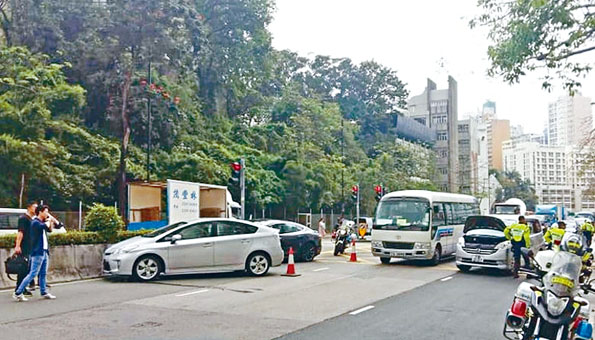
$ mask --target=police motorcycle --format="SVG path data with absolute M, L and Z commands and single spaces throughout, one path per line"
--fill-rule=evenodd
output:
M 561 250 L 553 253 L 549 251 L 540 257 L 538 253 L 533 262 L 535 273 L 527 273 L 527 277 L 537 280 L 538 284 L 524 282 L 519 285 L 515 294 L 512 305 L 507 313 L 503 333 L 505 339 L 516 340 L 592 340 L 592 326 L 589 322 L 590 305 L 588 301 L 579 295 L 581 289 L 585 295 L 590 292 L 595 293 L 595 289 L 591 287 L 591 281 L 585 284 L 580 285 L 580 277 L 583 264 L 581 256 L 584 251 L 584 243 L 581 235 L 569 234 L 563 239 Z
M 336 233 L 335 239 L 334 250 L 334 256 L 337 256 L 339 254 L 344 254 L 345 250 L 350 244 L 354 236 L 356 237 L 353 233 L 352 227 L 354 223 L 351 221 L 347 221 L 339 227 Z

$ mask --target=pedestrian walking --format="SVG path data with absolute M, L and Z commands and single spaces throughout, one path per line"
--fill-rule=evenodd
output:
M 55 299 L 56 297 L 47 291 L 46 278 L 49 261 L 49 245 L 47 232 L 51 232 L 56 221 L 49 213 L 49 207 L 46 205 L 38 205 L 36 209 L 36 215 L 31 222 L 30 231 L 31 244 L 30 259 L 30 268 L 29 272 L 13 294 L 13 298 L 17 301 L 25 301 L 29 300 L 24 295 L 25 289 L 34 278 L 39 275 L 39 284 L 41 296 L 46 299 Z
M 18 220 L 18 231 L 15 246 L 15 253 L 23 256 L 29 260 L 31 246 L 30 231 L 31 223 L 38 205 L 36 202 L 32 201 L 27 204 L 27 210 Z M 17 274 L 17 278 L 15 292 L 28 273 L 26 272 Z M 30 296 L 32 295 L 31 291 L 35 290 L 35 285 L 34 280 L 32 280 L 29 288 L 27 288 L 22 292 L 26 296 Z
M 512 249 L 514 260 L 513 278 L 518 278 L 518 272 L 520 268 L 520 259 L 522 255 L 524 259 L 526 267 L 529 267 L 529 259 L 527 255 L 523 252 L 523 248 L 530 248 L 531 244 L 530 235 L 530 228 L 526 225 L 526 221 L 524 216 L 519 216 L 518 220 L 519 222 L 510 226 L 506 227 L 504 230 L 504 234 L 507 239 L 511 241 Z
M 318 225 L 318 229 L 319 235 L 323 238 L 325 237 L 326 231 L 326 225 L 323 217 L 322 216 L 319 220 Z

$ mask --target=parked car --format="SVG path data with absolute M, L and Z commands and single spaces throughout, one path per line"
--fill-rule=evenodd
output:
M 105 275 L 116 275 L 131 276 L 140 281 L 148 281 L 156 279 L 161 275 L 244 270 L 252 276 L 264 276 L 272 266 L 279 266 L 283 259 L 283 251 L 280 244 L 279 232 L 272 228 L 249 222 L 228 218 L 205 218 L 190 222 L 180 222 L 163 227 L 143 236 L 138 236 L 118 243 L 106 249 L 103 259 L 103 271 Z
M 0 208 L 0 236 L 2 235 L 17 234 L 18 230 L 18 221 L 19 217 L 26 213 L 26 209 Z M 52 229 L 52 234 L 60 234 L 66 232 L 66 228 L 64 227 Z
M 258 223 L 279 230 L 281 241 L 281 245 L 283 249 L 285 258 L 288 258 L 289 247 L 293 248 L 297 259 L 309 262 L 313 260 L 316 256 L 320 254 L 322 246 L 321 236 L 315 231 L 303 225 L 294 222 L 279 220 L 265 220 Z
M 514 261 L 513 258 L 510 241 L 506 240 L 503 231 L 507 226 L 517 222 L 513 219 L 509 218 L 505 219 L 497 215 L 479 215 L 467 217 L 462 237 L 458 240 L 456 255 L 456 265 L 462 271 L 467 271 L 474 267 L 479 267 L 492 268 L 504 270 L 512 270 Z M 531 250 L 535 253 L 546 247 L 542 230 L 538 219 L 527 217 L 526 219 L 532 230 L 531 237 Z

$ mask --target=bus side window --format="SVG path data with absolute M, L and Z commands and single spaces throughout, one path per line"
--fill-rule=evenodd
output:
M 432 224 L 433 227 L 437 227 L 445 225 L 445 213 L 443 207 L 443 205 L 438 203 L 433 205 L 433 209 Z

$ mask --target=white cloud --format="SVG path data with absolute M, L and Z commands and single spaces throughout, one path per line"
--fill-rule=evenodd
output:
M 398 71 L 399 76 L 406 82 L 412 95 L 422 93 L 428 77 L 437 82 L 440 87 L 445 87 L 448 73 L 457 80 L 459 87 L 459 116 L 463 117 L 467 113 L 476 111 L 488 99 L 496 101 L 499 118 L 510 119 L 512 124 L 522 124 L 527 132 L 541 132 L 547 117 L 547 103 L 564 94 L 562 88 L 555 88 L 551 94 L 541 89 L 541 82 L 536 74 L 522 78 L 520 83 L 511 86 L 496 78 L 489 78 L 486 74 L 488 63 L 486 52 L 488 44 L 485 31 L 471 30 L 467 23 L 478 11 L 475 0 L 446 1 L 442 0 L 419 0 L 415 1 L 391 0 L 278 0 L 274 22 L 269 26 L 273 36 L 273 44 L 276 48 L 294 50 L 303 55 L 329 55 L 335 57 L 347 57 L 359 62 L 372 59 Z M 595 83 L 592 76 L 584 83 L 582 93 L 595 98 Z

